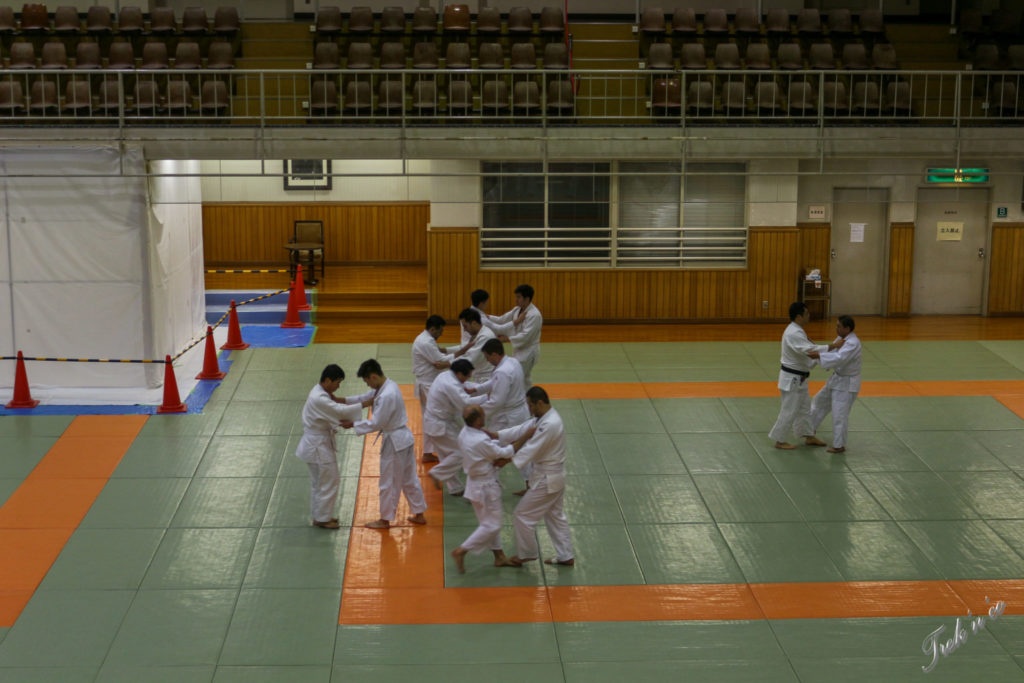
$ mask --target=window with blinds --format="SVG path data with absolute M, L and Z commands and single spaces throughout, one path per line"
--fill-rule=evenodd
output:
M 701 267 L 744 267 L 746 260 L 746 169 L 743 163 L 695 163 L 627 161 L 612 163 L 549 163 L 546 174 L 541 162 L 482 162 L 483 210 L 481 236 L 481 265 L 503 267 Z

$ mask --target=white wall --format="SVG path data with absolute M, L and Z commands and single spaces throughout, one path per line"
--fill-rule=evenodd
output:
M 888 188 L 890 192 L 889 222 L 914 222 L 916 214 L 916 200 L 917 188 L 923 185 L 925 170 L 929 165 L 926 161 L 918 159 L 889 159 L 861 161 L 846 160 L 840 161 L 826 160 L 823 175 L 801 175 L 799 179 L 799 199 L 797 212 L 798 222 L 809 222 L 808 211 L 810 205 L 825 205 L 825 218 L 813 220 L 832 221 L 833 188 L 856 187 Z M 818 160 L 805 160 L 800 163 L 801 172 L 814 173 L 819 169 Z
M 750 226 L 795 226 L 797 222 L 798 178 L 799 161 L 795 159 L 791 160 L 774 160 L 751 160 L 748 164 L 748 187 L 747 191 L 748 207 L 748 222 Z M 792 173 L 794 175 L 756 175 L 760 173 L 785 174 Z

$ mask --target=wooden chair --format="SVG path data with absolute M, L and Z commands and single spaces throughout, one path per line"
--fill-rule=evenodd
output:
M 316 284 L 315 271 L 319 261 L 321 278 L 325 276 L 324 242 L 323 221 L 313 220 L 299 220 L 294 222 L 293 238 L 289 240 L 290 244 L 304 243 L 317 246 L 301 250 L 292 250 L 289 268 L 293 280 L 295 275 L 296 265 L 301 262 L 310 269 L 305 278 L 309 284 Z

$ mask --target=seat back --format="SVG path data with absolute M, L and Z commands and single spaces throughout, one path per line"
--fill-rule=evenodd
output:
M 414 44 L 413 53 L 413 67 L 419 69 L 437 69 L 439 65 L 439 61 L 437 47 L 434 42 L 418 42 Z
M 826 81 L 823 86 L 822 93 L 823 106 L 827 109 L 840 113 L 848 111 L 849 107 L 849 99 L 844 81 L 839 80 L 834 81 Z
M 23 5 L 21 16 L 21 27 L 22 31 L 40 31 L 49 30 L 50 24 L 47 9 L 44 4 L 31 3 L 27 3 Z
M 509 9 L 507 22 L 509 33 L 532 33 L 534 29 L 532 11 L 527 7 L 513 7 Z
M 406 20 L 404 11 L 402 7 L 392 7 L 384 7 L 381 13 L 380 27 L 382 32 L 387 33 L 400 34 L 405 32 L 406 26 Z
M 197 69 L 201 67 L 201 63 L 200 48 L 199 44 L 193 41 L 182 41 L 177 44 L 175 55 L 175 62 L 174 67 L 177 69 Z
M 406 66 L 406 53 L 404 44 L 402 42 L 394 41 L 382 43 L 380 50 L 380 68 L 385 69 L 404 69 Z
M 480 99 L 481 105 L 484 109 L 492 109 L 497 110 L 509 107 L 509 95 L 508 84 L 502 79 L 492 79 L 484 81 Z
M 143 46 L 141 69 L 165 69 L 169 67 L 169 63 L 167 43 L 161 41 L 147 42 Z
M 478 56 L 478 67 L 481 69 L 500 69 L 504 68 L 504 57 L 502 45 L 496 42 L 486 42 L 480 44 Z
M 695 34 L 697 31 L 697 24 L 695 12 L 692 8 L 676 8 L 674 12 L 672 21 L 673 33 L 686 34 Z
M 778 67 L 781 69 L 803 69 L 802 49 L 798 43 L 784 43 L 779 46 L 777 56 Z
M 549 80 L 547 94 L 547 108 L 558 113 L 562 113 L 567 110 L 571 111 L 574 107 L 574 93 L 572 87 L 572 83 L 567 79 L 559 78 L 557 79 Z
M 372 8 L 366 6 L 352 7 L 349 15 L 348 30 L 351 33 L 371 33 L 374 29 L 374 22 Z
M 327 78 L 325 79 L 316 79 L 311 83 L 310 94 L 310 111 L 313 113 L 322 113 L 338 109 L 338 99 L 337 86 L 334 79 Z
M 226 83 L 221 80 L 207 80 L 202 83 L 200 95 L 200 109 L 204 111 L 212 111 L 216 112 L 226 109 L 230 103 L 230 99 Z
M 681 108 L 682 94 L 681 83 L 678 78 L 656 78 L 652 84 L 652 90 L 651 105 L 655 108 Z
M 721 8 L 708 8 L 704 15 L 704 33 L 721 34 L 728 32 L 728 21 L 725 9 Z
M 424 79 L 415 82 L 413 85 L 412 96 L 412 108 L 415 110 L 432 110 L 437 108 L 437 88 L 434 79 Z
M 81 21 L 76 7 L 70 6 L 61 6 L 56 9 L 54 16 L 54 25 L 53 30 L 57 33 L 77 33 L 81 31 Z
M 94 5 L 89 7 L 86 18 L 86 30 L 90 32 L 105 33 L 109 33 L 113 31 L 113 16 L 109 7 L 104 6 Z
M 663 34 L 666 30 L 666 26 L 665 15 L 663 9 L 659 7 L 648 7 L 643 9 L 640 21 L 640 30 L 645 33 L 652 34 Z
M 473 95 L 470 82 L 461 78 L 459 79 L 450 81 L 448 93 L 448 106 L 449 110 L 455 109 L 460 110 L 468 110 L 472 108 L 473 104 Z
M 64 42 L 48 42 L 43 44 L 41 56 L 41 68 L 46 69 L 66 69 L 68 66 L 66 47 Z
M 687 43 L 683 45 L 681 60 L 681 67 L 684 69 L 707 69 L 707 61 L 704 46 L 699 43 Z
M 543 59 L 543 67 L 546 69 L 569 69 L 568 46 L 563 43 L 549 43 L 544 46 Z
M 209 29 L 209 23 L 207 14 L 205 8 L 201 7 L 186 7 L 183 12 L 181 29 L 183 33 L 206 33 Z
M 373 56 L 372 45 L 367 42 L 353 42 L 349 45 L 346 69 L 370 69 L 373 65 Z
M 450 4 L 445 6 L 442 23 L 444 31 L 464 33 L 469 33 L 471 26 L 471 19 L 468 4 Z
M 337 69 L 340 65 L 340 57 L 338 44 L 332 41 L 316 43 L 314 48 L 313 69 Z
M 367 109 L 372 107 L 372 96 L 370 87 L 370 83 L 366 80 L 352 80 L 347 83 L 346 88 L 344 104 L 345 108 L 351 110 L 358 110 Z
M 32 83 L 30 91 L 29 104 L 30 111 L 39 113 L 43 113 L 47 110 L 54 109 L 59 105 L 56 83 L 52 81 L 39 78 Z
M 896 58 L 895 49 L 893 45 L 889 43 L 877 43 L 873 46 L 872 53 L 872 64 L 875 69 L 879 69 L 890 70 L 898 68 L 898 63 Z
M 433 33 L 437 31 L 438 23 L 437 11 L 432 7 L 419 6 L 415 10 L 413 15 L 412 28 L 413 32 L 422 34 Z
M 843 46 L 842 60 L 843 68 L 848 70 L 857 69 L 866 69 L 868 65 L 865 46 L 860 43 L 849 43 Z
M 379 85 L 378 92 L 378 107 L 383 110 L 391 112 L 399 112 L 404 108 L 405 102 L 405 95 L 402 82 L 398 80 L 382 80 Z
M 118 32 L 122 34 L 133 33 L 141 33 L 144 29 L 144 20 L 141 8 L 137 6 L 124 6 L 120 8 L 118 15 Z
M 746 107 L 746 91 L 744 83 L 738 80 L 730 80 L 723 84 L 721 99 L 723 109 L 727 112 L 731 112 L 736 113 L 745 111 Z
M 773 8 L 768 10 L 766 16 L 765 25 L 766 31 L 770 34 L 789 34 L 791 31 L 791 22 L 789 10 L 784 8 Z
M 537 69 L 537 58 L 535 48 L 533 42 L 525 42 L 512 44 L 510 55 L 510 67 L 516 69 Z
M 476 33 L 480 34 L 489 34 L 500 33 L 502 29 L 502 21 L 500 12 L 497 7 L 489 6 L 485 7 L 481 7 L 477 15 Z
M 131 69 L 135 67 L 134 52 L 131 43 L 125 42 L 115 42 L 110 45 L 108 56 L 108 61 L 107 68 L 112 69 Z
M 144 114 L 152 115 L 160 106 L 160 97 L 158 88 L 155 80 L 139 78 L 136 83 L 135 90 L 135 109 Z
M 461 69 L 470 68 L 471 64 L 469 47 L 468 43 L 453 43 L 447 44 L 445 66 L 449 69 Z
M 771 69 L 771 59 L 769 46 L 765 43 L 751 43 L 747 46 L 746 57 L 746 69 L 763 70 Z
M 851 107 L 855 111 L 873 114 L 878 112 L 880 104 L 879 92 L 877 83 L 870 81 L 859 81 L 853 85 L 853 93 L 851 103 Z
M 299 243 L 307 243 L 320 245 L 322 247 L 324 243 L 323 221 L 307 220 L 294 221 L 293 238 L 292 242 Z
M 167 84 L 166 99 L 166 108 L 172 111 L 181 112 L 191 110 L 193 105 L 193 97 L 190 84 L 186 80 L 183 79 L 179 80 L 172 80 Z
M 816 43 L 811 45 L 809 53 L 809 67 L 812 69 L 836 69 L 835 57 L 831 43 Z
M 317 12 L 315 28 L 317 32 L 324 33 L 339 33 L 342 29 L 342 17 L 340 8 L 336 6 L 329 6 L 325 7 L 321 6 Z
M 708 81 L 691 82 L 688 89 L 687 102 L 688 108 L 694 110 L 709 110 L 713 108 L 714 104 L 714 96 L 712 83 Z
M 241 30 L 241 23 L 237 7 L 231 6 L 218 6 L 215 11 L 213 23 L 213 31 L 220 33 L 233 33 Z
M 120 82 L 115 79 L 107 79 L 102 82 L 99 90 L 97 104 L 99 109 L 107 113 L 112 113 L 117 111 L 121 106 L 123 99 Z
M 164 34 L 177 32 L 177 25 L 173 8 L 165 6 L 154 6 L 150 12 L 150 31 L 153 33 Z
M 759 34 L 761 30 L 760 21 L 760 17 L 755 8 L 751 7 L 741 7 L 736 9 L 735 20 L 735 29 L 737 33 L 746 34 Z
M 669 43 L 651 43 L 647 58 L 647 69 L 670 70 L 674 68 L 674 58 L 672 45 Z
M 768 82 L 762 81 L 757 84 L 754 93 L 754 106 L 760 111 L 773 111 L 781 107 L 781 99 L 779 89 L 775 82 Z
M 565 32 L 565 24 L 563 8 L 556 6 L 546 6 L 541 9 L 539 21 L 539 29 L 541 33 L 552 34 L 560 34 Z
M 539 85 L 533 80 L 522 80 L 514 82 L 512 93 L 512 108 L 525 110 L 528 112 L 536 110 L 540 108 L 540 104 Z
M 816 95 L 811 85 L 804 81 L 794 81 L 789 84 L 788 108 L 791 114 L 797 115 L 810 113 L 816 111 Z
M 716 46 L 714 61 L 717 69 L 739 69 L 741 65 L 738 46 L 734 43 L 721 43 Z
M 0 80 L 0 110 L 9 113 L 17 113 L 25 110 L 25 99 L 22 85 L 20 80 L 8 79 Z
M 76 79 L 70 79 L 66 85 L 64 109 L 71 111 L 91 110 L 92 106 L 92 97 L 88 81 Z
M 28 42 L 16 42 L 11 44 L 9 56 L 10 56 L 9 67 L 12 69 L 32 69 L 36 67 L 35 51 L 32 43 Z
M 209 47 L 207 62 L 207 68 L 212 69 L 229 69 L 234 68 L 235 64 L 233 48 L 230 42 L 222 41 L 214 41 Z
M 17 29 L 15 21 L 14 8 L 8 5 L 4 5 L 0 7 L 0 33 L 15 33 Z

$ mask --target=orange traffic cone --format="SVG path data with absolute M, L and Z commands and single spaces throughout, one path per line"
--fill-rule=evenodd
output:
M 296 296 L 298 300 L 298 310 L 300 311 L 311 310 L 311 306 L 307 300 L 304 285 L 304 279 L 301 262 L 297 266 L 297 272 L 294 287 L 297 293 Z
M 233 299 L 231 303 L 229 315 L 228 337 L 226 343 L 220 347 L 223 350 L 241 350 L 249 347 L 250 345 L 244 342 L 242 338 L 236 308 L 236 303 Z
M 5 409 L 24 409 L 33 408 L 39 404 L 39 400 L 33 400 L 31 396 L 22 351 L 18 350 L 17 355 L 13 399 L 5 405 Z
M 281 328 L 304 328 L 305 325 L 299 317 L 297 292 L 295 282 L 292 282 L 291 285 L 285 321 L 281 324 Z
M 163 403 L 157 408 L 157 414 L 176 413 L 182 413 L 187 412 L 187 407 L 180 399 L 176 380 L 170 355 L 165 356 L 165 369 L 164 392 Z
M 227 373 L 219 371 L 216 348 L 213 340 L 212 327 L 208 326 L 207 329 L 205 349 L 204 364 L 202 371 L 194 378 L 200 380 L 219 380 L 225 377 Z

